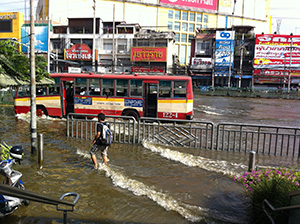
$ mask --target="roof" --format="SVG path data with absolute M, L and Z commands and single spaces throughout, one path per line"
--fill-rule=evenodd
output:
M 26 85 L 30 85 L 30 81 L 24 81 L 12 76 L 10 76 L 6 74 L 0 74 L 0 85 L 1 87 L 8 86 L 15 86 Z M 53 80 L 49 78 L 44 78 L 44 79 L 38 82 L 36 82 L 36 84 L 41 85 L 48 85 L 56 83 Z

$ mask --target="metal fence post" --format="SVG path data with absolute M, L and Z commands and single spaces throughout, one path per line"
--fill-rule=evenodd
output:
M 43 162 L 43 134 L 39 134 L 39 146 L 38 157 L 38 161 L 40 168 L 42 168 Z
M 249 166 L 248 171 L 250 172 L 255 169 L 255 165 L 256 167 L 255 162 L 255 158 L 256 152 L 254 151 L 250 151 L 249 158 Z

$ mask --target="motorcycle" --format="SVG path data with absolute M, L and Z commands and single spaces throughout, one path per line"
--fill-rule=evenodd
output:
M 22 158 L 23 160 L 24 150 L 22 146 L 12 146 L 10 150 L 9 151 L 9 158 L 5 159 L 0 162 L 0 174 L 5 178 L 3 182 L 5 184 L 18 188 L 25 190 L 25 187 L 21 179 L 22 175 L 22 173 L 13 169 L 13 165 L 17 163 L 21 164 L 21 162 Z M 0 217 L 8 215 L 12 213 L 19 207 L 23 204 L 25 205 L 29 205 L 29 201 L 27 200 L 22 199 L 14 197 L 4 195 L 0 195 Z

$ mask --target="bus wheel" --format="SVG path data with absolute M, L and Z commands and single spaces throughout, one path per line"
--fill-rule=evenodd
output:
M 122 113 L 124 114 L 122 115 L 126 116 L 130 116 L 134 117 L 137 122 L 139 119 L 139 114 L 136 112 L 132 110 L 128 110 Z
M 40 117 L 44 115 L 47 115 L 47 111 L 44 107 L 40 106 L 38 107 L 37 108 L 36 113 L 38 117 Z

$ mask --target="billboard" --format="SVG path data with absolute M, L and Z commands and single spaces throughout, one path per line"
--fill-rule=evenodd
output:
M 201 9 L 212 10 L 216 11 L 217 9 L 217 0 L 160 0 L 160 3 L 175 5 L 179 6 L 192 7 Z
M 131 50 L 131 61 L 151 62 L 166 62 L 167 60 L 167 48 L 163 47 L 132 47 Z
M 254 72 L 255 75 L 264 76 L 284 76 L 284 69 L 287 73 L 291 68 L 291 76 L 298 76 L 300 69 L 300 35 L 294 35 L 266 34 L 257 34 L 255 42 L 255 53 L 253 62 Z
M 44 53 L 48 51 L 48 26 L 35 26 L 34 29 L 34 41 L 35 45 L 34 47 L 36 52 L 44 52 Z M 22 40 L 22 52 L 27 53 L 30 49 L 30 26 L 23 26 L 21 30 Z
M 215 61 L 215 76 L 228 76 L 229 72 L 229 65 L 231 68 L 231 74 L 229 75 L 232 75 L 232 70 L 234 57 L 233 52 L 234 54 L 234 45 L 235 31 L 217 31 L 216 34 L 216 40 Z

